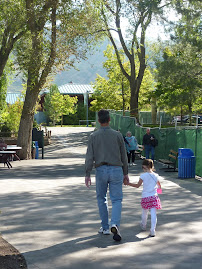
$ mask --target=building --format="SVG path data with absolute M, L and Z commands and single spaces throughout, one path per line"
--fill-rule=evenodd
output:
M 24 98 L 21 92 L 7 92 L 6 99 L 6 103 L 9 104 L 14 104 L 16 101 L 20 99 L 23 100 Z
M 93 94 L 94 90 L 92 86 L 93 85 L 85 84 L 75 84 L 71 82 L 66 84 L 65 84 L 58 87 L 60 94 L 65 95 L 70 95 L 68 96 L 73 97 L 77 96 L 78 100 L 78 102 L 83 103 L 85 104 L 83 105 L 89 105 L 89 95 Z M 35 118 L 38 124 L 45 122 L 46 122 L 45 116 L 43 112 L 43 106 L 45 95 L 46 95 L 48 91 L 47 90 L 43 90 L 40 94 L 40 99 L 41 99 L 39 103 L 41 104 L 41 111 L 37 111 L 39 112 L 35 115 Z
M 92 85 L 86 84 L 75 84 L 71 82 L 64 85 L 59 86 L 58 88 L 61 94 L 64 95 L 68 95 L 72 97 L 77 96 L 78 100 L 78 102 L 83 102 L 85 106 L 87 103 L 89 106 L 89 101 L 88 99 L 89 95 L 93 93 L 94 91 Z M 46 122 L 46 117 L 43 111 L 44 98 L 48 91 L 45 89 L 40 92 L 40 99 L 39 103 L 41 106 L 35 115 L 35 118 L 38 124 Z M 21 92 L 8 92 L 6 98 L 6 102 L 9 104 L 14 104 L 19 98 L 23 98 Z

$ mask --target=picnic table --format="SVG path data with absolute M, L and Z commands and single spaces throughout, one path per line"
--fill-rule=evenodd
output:
M 12 166 L 10 162 L 11 161 L 12 161 L 14 157 L 18 160 L 20 160 L 20 159 L 16 152 L 22 149 L 22 147 L 15 145 L 7 145 L 7 147 L 0 151 L 0 162 L 4 163 L 4 167 L 5 165 L 6 164 L 8 168 L 12 168 Z
M 16 154 L 16 151 L 2 150 L 4 151 L 0 151 L 0 162 L 4 163 L 4 167 L 5 165 L 6 164 L 9 169 L 13 167 L 12 166 L 10 162 L 11 159 L 12 161 L 12 156 Z
M 15 145 L 7 145 L 7 147 L 6 151 L 8 151 L 12 150 L 17 152 L 22 149 L 22 147 Z M 14 157 L 19 160 L 21 159 L 19 157 L 16 152 L 13 156 Z

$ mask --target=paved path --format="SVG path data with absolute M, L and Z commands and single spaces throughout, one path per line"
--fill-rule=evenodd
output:
M 94 172 L 92 176 L 93 184 L 89 191 L 84 184 L 84 162 L 87 140 L 92 128 L 66 128 L 52 128 L 52 144 L 45 148 L 45 159 L 20 161 L 13 162 L 13 168 L 9 170 L 1 165 L 0 170 L 1 175 L 0 186 L 0 208 L 2 212 L 0 216 L 0 221 L 2 236 L 23 254 L 28 264 L 28 269 L 78 269 L 82 268 L 93 269 L 122 269 L 163 268 L 182 269 L 187 268 L 198 269 L 202 267 L 202 182 L 193 179 L 187 180 L 181 180 L 177 178 L 177 173 L 166 173 L 159 169 L 161 165 L 156 163 L 157 172 L 164 177 L 162 181 L 163 193 L 161 197 L 163 209 L 158 212 L 157 236 L 153 238 L 148 237 L 149 231 L 141 232 L 139 226 L 141 212 L 140 201 L 142 190 L 124 186 L 124 196 L 121 231 L 123 239 L 120 243 L 114 242 L 111 236 L 98 235 L 97 231 L 100 226 L 95 193 Z M 136 161 L 136 166 L 130 168 L 129 174 L 131 182 L 136 182 L 141 171 L 141 161 Z

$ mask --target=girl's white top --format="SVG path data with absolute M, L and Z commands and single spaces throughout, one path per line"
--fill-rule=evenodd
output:
M 158 185 L 157 187 L 157 182 L 159 179 L 159 175 L 157 173 L 151 172 L 153 173 L 146 172 L 141 174 L 140 173 L 140 177 L 143 181 L 143 185 L 142 198 L 143 198 L 156 195 L 157 197 L 157 191 Z

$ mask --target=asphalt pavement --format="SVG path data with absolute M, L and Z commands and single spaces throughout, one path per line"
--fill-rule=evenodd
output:
M 0 165 L 0 208 L 1 212 L 0 219 L 0 229 L 2 236 L 6 240 L 22 253 L 26 260 L 29 269 L 79 269 L 83 268 L 92 269 L 143 269 L 161 268 L 166 269 L 202 269 L 202 181 L 194 179 L 178 179 L 178 172 L 164 172 L 162 164 L 155 162 L 156 171 L 162 176 L 161 184 L 164 193 L 160 195 L 163 209 L 158 211 L 158 220 L 156 232 L 156 237 L 149 237 L 150 216 L 147 231 L 142 232 L 139 226 L 141 215 L 140 201 L 141 197 L 141 190 L 127 186 L 123 186 L 124 194 L 121 229 L 122 242 L 115 242 L 111 235 L 98 235 L 100 224 L 96 200 L 94 170 L 92 174 L 92 187 L 88 190 L 84 183 L 84 163 L 88 137 L 94 128 L 81 127 L 75 128 L 61 127 L 63 128 L 48 128 L 52 133 L 51 144 L 45 147 L 44 154 L 45 159 L 41 159 L 41 152 L 38 159 L 15 161 L 11 170 Z M 135 166 L 129 167 L 130 182 L 137 182 L 141 171 L 141 160 L 136 160 Z

